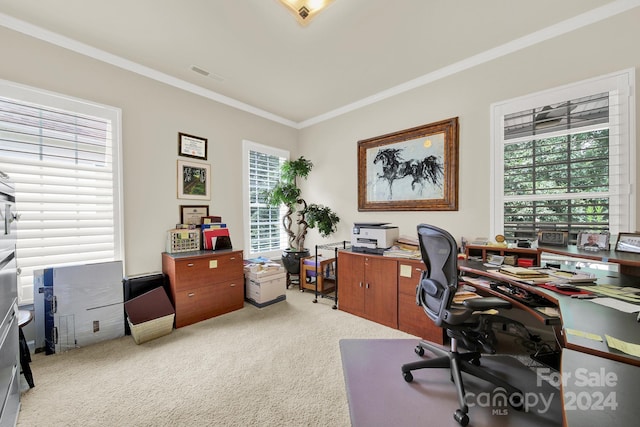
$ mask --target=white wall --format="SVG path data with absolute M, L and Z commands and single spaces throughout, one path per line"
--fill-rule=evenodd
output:
M 629 12 L 449 77 L 415 90 L 299 131 L 257 117 L 11 31 L 0 27 L 0 78 L 122 108 L 123 112 L 124 191 L 126 274 L 135 274 L 160 270 L 166 230 L 179 221 L 178 205 L 191 203 L 176 198 L 177 132 L 183 132 L 208 138 L 213 177 L 210 213 L 221 215 L 230 226 L 235 247 L 242 248 L 241 143 L 245 139 L 290 150 L 294 157 L 299 151 L 316 165 L 304 187 L 307 201 L 329 205 L 342 217 L 338 233 L 329 239 L 320 239 L 315 230 L 310 231 L 306 246 L 332 241 L 349 240 L 353 221 L 387 221 L 399 226 L 401 234 L 414 235 L 417 223 L 430 222 L 450 230 L 457 237 L 489 236 L 489 116 L 491 103 L 623 69 L 640 66 L 640 49 L 636 46 L 640 36 L 640 9 Z M 457 116 L 460 126 L 459 210 L 455 212 L 357 212 L 357 141 Z
M 432 223 L 449 230 L 457 238 L 490 237 L 490 156 L 490 105 L 495 102 L 629 68 L 640 68 L 640 50 L 637 45 L 640 35 L 640 8 L 624 14 L 487 63 L 337 118 L 303 129 L 300 136 L 300 151 L 315 162 L 316 167 L 304 187 L 318 193 L 313 201 L 335 207 L 341 219 L 339 231 L 330 241 L 349 240 L 352 223 L 360 221 L 387 221 L 399 226 L 401 234 L 416 235 L 416 224 L 423 222 Z M 460 133 L 459 210 L 455 212 L 422 211 L 418 212 L 358 212 L 357 195 L 357 141 L 446 119 L 459 116 Z M 307 240 L 307 247 L 328 242 L 312 231 Z M 636 121 L 640 126 L 640 117 L 636 107 Z
M 212 198 L 209 204 L 210 215 L 221 215 L 230 228 L 234 247 L 242 249 L 243 236 L 242 217 L 242 140 L 247 139 L 296 152 L 298 131 L 143 77 L 0 27 L 0 78 L 88 100 L 121 108 L 122 118 L 126 274 L 131 275 L 161 270 L 161 254 L 165 246 L 166 231 L 180 221 L 179 208 L 180 204 L 203 205 L 207 202 L 177 199 L 178 132 L 183 132 L 208 139 L 208 161 L 212 169 Z

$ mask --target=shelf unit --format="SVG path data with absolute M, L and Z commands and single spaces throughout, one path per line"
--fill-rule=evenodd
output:
M 351 245 L 348 240 L 320 245 L 315 245 L 315 255 L 307 258 L 314 258 L 314 266 L 304 265 L 304 259 L 301 259 L 300 289 L 314 290 L 315 296 L 313 303 L 317 303 L 319 294 L 323 298 L 334 299 L 333 309 L 337 309 L 338 287 L 338 251 L 350 249 Z M 334 276 L 332 280 L 333 289 L 329 289 L 331 285 L 325 286 L 324 285 L 324 278 L 319 282 L 318 278 L 323 276 L 326 263 L 335 262 L 335 267 Z M 323 261 L 319 261 L 319 251 L 326 251 L 328 250 L 333 252 L 333 259 Z M 306 271 L 314 269 L 315 266 L 315 280 L 311 283 L 306 283 Z M 325 294 L 329 291 L 335 292 L 335 297 Z M 318 287 L 320 282 L 323 284 L 321 288 Z
M 471 257 L 481 257 L 482 262 L 487 262 L 487 256 L 493 254 L 503 256 L 514 256 L 518 258 L 524 258 L 533 260 L 533 266 L 540 266 L 540 254 L 537 249 L 527 248 L 511 248 L 498 246 L 484 245 L 467 245 L 465 248 L 465 253 L 468 259 Z

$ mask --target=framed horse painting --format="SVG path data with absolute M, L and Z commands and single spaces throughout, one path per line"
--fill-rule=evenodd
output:
M 358 211 L 424 210 L 453 211 L 458 210 L 458 117 L 373 138 L 358 141 Z

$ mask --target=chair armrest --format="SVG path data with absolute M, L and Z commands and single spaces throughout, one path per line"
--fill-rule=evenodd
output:
M 501 299 L 497 297 L 485 297 L 479 298 L 468 299 L 462 302 L 464 306 L 471 309 L 475 311 L 477 310 L 482 311 L 492 309 L 508 309 L 512 308 L 511 303 L 505 300 Z

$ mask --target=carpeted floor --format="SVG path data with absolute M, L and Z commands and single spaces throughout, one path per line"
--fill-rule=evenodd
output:
M 458 407 L 455 388 L 446 369 L 433 369 L 414 372 L 414 382 L 406 383 L 400 369 L 402 364 L 421 359 L 415 353 L 416 339 L 345 339 L 340 341 L 341 354 L 351 418 L 353 427 L 400 426 L 458 426 L 452 415 Z M 562 413 L 559 391 L 545 382 L 538 382 L 535 372 L 514 358 L 507 356 L 491 356 L 482 358 L 482 364 L 523 391 L 529 405 L 524 411 L 520 412 L 499 404 L 492 404 L 490 399 L 497 395 L 495 387 L 485 382 L 463 374 L 467 394 L 474 393 L 475 399 L 470 399 L 470 425 L 493 427 L 506 426 L 533 427 L 562 425 Z
M 372 410 L 383 408 L 390 414 L 407 411 L 401 391 L 418 391 L 416 404 L 409 405 L 414 413 L 407 424 L 398 423 L 386 424 L 396 426 L 439 425 L 419 422 L 435 393 L 417 374 L 415 384 L 406 384 L 400 373 L 400 365 L 416 356 L 412 349 L 418 340 L 410 335 L 331 308 L 334 300 L 320 298 L 314 305 L 314 294 L 293 289 L 287 290 L 287 300 L 259 309 L 246 303 L 243 309 L 175 330 L 169 335 L 138 345 L 128 336 L 50 356 L 34 355 L 32 366 L 36 387 L 23 392 L 18 427 L 57 426 L 261 426 L 316 426 L 347 427 L 351 425 L 340 347 L 340 340 L 360 340 L 364 343 L 398 339 L 401 346 L 389 351 L 355 351 L 355 366 L 369 366 L 376 383 L 364 382 L 372 397 L 369 406 Z M 445 425 L 450 425 L 452 409 L 447 407 Z M 452 393 L 448 382 L 438 393 Z M 353 426 L 363 426 L 357 418 Z

